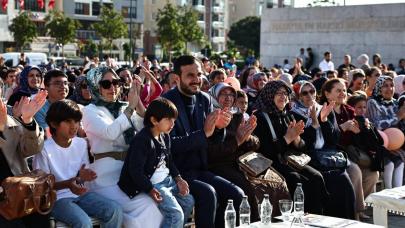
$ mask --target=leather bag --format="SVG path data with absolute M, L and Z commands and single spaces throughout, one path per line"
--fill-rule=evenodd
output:
M 240 169 L 247 173 L 251 176 L 256 177 L 261 174 L 269 168 L 271 167 L 272 162 L 273 161 L 263 156 L 262 154 L 254 152 L 249 152 L 239 157 L 238 161 Z
M 29 173 L 11 177 L 4 179 L 1 185 L 3 189 L 3 199 L 0 203 L 0 213 L 5 219 L 11 220 L 23 217 L 34 213 L 47 214 L 51 211 L 56 199 L 56 192 L 54 189 L 55 178 L 52 174 L 48 174 L 40 170 L 35 170 Z
M 295 169 L 301 170 L 299 169 L 301 169 L 311 161 L 311 157 L 304 153 L 293 150 L 290 150 L 284 153 L 284 162 L 289 166 Z M 267 122 L 268 126 L 269 126 L 273 141 L 277 141 L 278 140 L 273 126 L 269 117 L 267 113 L 263 112 L 263 114 Z

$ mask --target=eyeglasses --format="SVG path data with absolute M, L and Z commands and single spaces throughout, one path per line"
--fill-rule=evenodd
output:
M 80 85 L 80 88 L 83 89 L 87 89 L 88 87 L 88 85 L 84 83 Z
M 275 95 L 278 96 L 284 96 L 288 97 L 289 95 L 289 93 L 288 92 L 280 91 L 281 92 L 276 92 Z
M 315 94 L 315 90 L 313 89 L 312 89 L 308 91 L 302 91 L 301 94 L 302 96 L 306 96 L 310 94 L 310 95 L 314 95 Z
M 56 81 L 52 83 L 49 84 L 51 85 L 59 87 L 62 87 L 63 85 L 63 87 L 68 85 L 68 81 Z
M 110 89 L 112 85 L 115 87 L 117 87 L 119 85 L 120 81 L 121 80 L 115 79 L 111 81 L 107 80 L 103 80 L 99 82 L 100 86 L 104 89 Z

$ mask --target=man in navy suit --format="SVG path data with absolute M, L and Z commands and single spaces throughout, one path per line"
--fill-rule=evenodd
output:
M 210 95 L 200 91 L 202 81 L 201 77 L 203 73 L 200 62 L 194 56 L 181 56 L 174 62 L 174 71 L 177 75 L 177 87 L 173 88 L 162 96 L 172 101 L 176 106 L 179 112 L 179 116 L 171 133 L 173 158 L 182 176 L 189 184 L 191 193 L 195 199 L 195 216 L 196 226 L 205 228 L 216 227 L 224 227 L 224 213 L 228 199 L 233 199 L 236 211 L 238 211 L 244 192 L 237 186 L 223 178 L 215 175 L 207 170 L 207 138 L 212 137 L 224 137 L 225 133 L 224 129 L 230 122 L 232 115 L 229 111 L 217 110 L 214 111 Z

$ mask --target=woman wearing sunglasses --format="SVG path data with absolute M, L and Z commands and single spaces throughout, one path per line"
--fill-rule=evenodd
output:
M 143 117 L 145 109 L 139 98 L 140 88 L 140 83 L 135 79 L 128 94 L 128 102 L 123 102 L 119 101 L 120 89 L 120 81 L 118 75 L 110 68 L 106 67 L 92 68 L 86 75 L 87 78 L 86 82 L 89 87 L 93 97 L 93 101 L 83 109 L 83 127 L 87 135 L 91 149 L 90 150 L 95 159 L 90 168 L 94 170 L 98 176 L 90 185 L 90 189 L 106 197 L 116 201 L 122 205 L 124 212 L 124 227 L 159 227 L 162 220 L 162 215 L 153 200 L 147 194 L 140 194 L 131 199 L 119 188 L 117 184 L 128 147 L 130 142 L 138 131 L 143 128 Z
M 72 96 L 69 97 L 70 100 L 74 101 L 78 104 L 84 106 L 85 106 L 91 103 L 92 99 L 92 97 L 88 86 L 86 80 L 86 76 L 78 76 L 75 82 L 75 88 L 74 88 Z
M 307 81 L 297 81 L 293 87 L 298 100 L 295 104 L 294 108 L 291 110 L 296 120 L 302 120 L 305 124 L 304 132 L 301 136 L 305 143 L 313 162 L 317 157 L 314 153 L 321 153 L 326 150 L 336 150 L 340 132 L 338 128 L 334 125 L 335 119 L 333 112 L 334 103 L 329 105 L 324 105 L 323 107 L 316 102 L 316 89 L 314 85 Z M 329 195 L 327 199 L 324 203 L 324 214 L 330 216 L 350 219 L 354 218 L 354 203 L 355 197 L 354 192 L 350 178 L 345 170 L 337 170 L 320 171 L 324 178 Z

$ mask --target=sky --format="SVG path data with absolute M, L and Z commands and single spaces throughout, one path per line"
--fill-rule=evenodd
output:
M 398 3 L 405 3 L 405 0 L 332 0 L 334 1 L 338 4 L 342 6 L 344 5 L 344 1 L 346 5 L 355 5 L 374 4 L 379 4 Z M 306 7 L 308 4 L 313 2 L 313 0 L 295 0 L 295 7 Z

